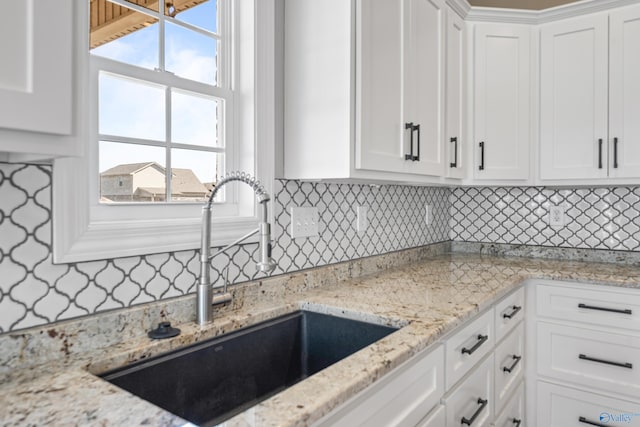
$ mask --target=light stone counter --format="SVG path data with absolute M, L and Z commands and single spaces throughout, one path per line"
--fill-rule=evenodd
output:
M 0 336 L 0 426 L 79 425 L 121 426 L 126 425 L 180 426 L 188 423 L 92 375 L 113 368 L 301 308 L 338 313 L 351 317 L 401 326 L 400 330 L 259 404 L 227 422 L 227 426 L 306 426 L 319 419 L 366 387 L 529 278 L 557 279 L 627 287 L 640 287 L 640 267 L 631 265 L 463 254 L 435 254 L 437 250 L 414 249 L 387 256 L 321 268 L 234 287 L 234 303 L 218 312 L 213 325 L 201 328 L 192 323 L 195 297 L 191 296 L 56 324 L 46 328 L 21 331 Z M 174 339 L 152 342 L 144 336 L 150 326 L 164 319 L 170 320 L 184 332 Z M 409 259 L 409 264 L 386 268 Z

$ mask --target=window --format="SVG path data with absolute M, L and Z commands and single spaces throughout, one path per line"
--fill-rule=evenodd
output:
M 164 3 L 157 0 L 92 0 L 90 4 L 89 25 L 91 72 L 98 86 L 98 118 L 97 137 L 101 203 L 136 202 L 203 202 L 225 169 L 227 122 L 233 122 L 231 115 L 233 99 L 229 75 L 231 70 L 228 9 L 229 0 L 172 0 Z M 114 184 L 126 179 L 128 186 Z M 158 10 L 158 4 L 165 6 L 163 11 Z
M 196 4 L 197 0 L 175 1 L 162 11 L 154 10 L 157 0 L 108 0 L 105 4 L 133 11 L 129 17 L 141 29 L 128 33 L 124 28 L 119 38 L 91 47 L 89 40 L 91 5 L 99 0 L 76 2 L 74 49 L 76 60 L 74 75 L 75 95 L 74 115 L 77 123 L 77 141 L 85 150 L 84 157 L 56 159 L 53 170 L 53 255 L 55 263 L 77 262 L 199 248 L 201 213 L 200 193 L 184 190 L 195 175 L 200 184 L 212 182 L 226 171 L 242 170 L 258 177 L 271 193 L 275 166 L 275 0 L 209 0 L 216 8 L 216 20 L 202 24 L 194 14 L 204 3 L 192 6 L 192 12 L 180 9 L 181 4 Z M 246 186 L 229 185 L 213 208 L 212 245 L 225 245 L 257 227 L 258 212 L 253 192 Z M 215 51 L 206 57 L 216 65 L 199 74 L 181 67 L 179 55 L 185 51 L 184 34 L 215 41 Z M 143 163 L 135 172 L 151 176 L 148 186 L 133 182 L 132 171 L 113 180 L 110 190 L 123 197 L 102 197 L 100 172 L 133 163 Z M 146 56 L 128 56 L 122 41 L 129 36 L 133 38 L 149 37 L 155 44 Z M 113 98 L 127 105 L 120 110 L 112 108 L 115 120 L 105 121 L 106 110 L 100 111 L 100 91 L 108 91 L 115 86 L 119 92 Z M 215 120 L 202 122 L 199 127 L 188 122 L 198 115 L 215 116 Z M 118 153 L 117 164 L 104 164 L 109 153 Z M 198 177 L 200 164 L 206 164 L 209 176 Z M 124 128 L 119 121 L 127 121 L 138 126 Z M 188 156 L 196 153 L 198 162 Z M 177 47 L 169 53 L 168 45 Z

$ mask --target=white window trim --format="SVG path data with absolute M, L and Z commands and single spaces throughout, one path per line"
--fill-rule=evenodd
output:
M 96 150 L 87 149 L 84 157 L 55 159 L 53 171 L 53 263 L 69 263 L 193 249 L 199 246 L 201 225 L 200 214 L 202 205 L 184 205 L 139 206 L 129 218 L 108 217 L 99 207 L 99 202 L 90 198 L 90 187 L 98 182 L 90 167 L 91 161 L 97 161 Z M 242 49 L 238 58 L 239 62 L 237 78 L 240 90 L 234 104 L 236 118 L 233 131 L 234 138 L 253 142 L 238 147 L 236 159 L 248 159 L 227 166 L 227 170 L 240 169 L 258 177 L 272 196 L 275 168 L 275 0 L 235 0 L 243 17 L 240 30 Z M 77 101 L 75 119 L 79 121 L 77 138 L 81 141 L 90 141 L 91 101 L 89 97 L 89 77 L 88 36 L 75 37 L 75 62 Z M 212 245 L 217 246 L 227 244 L 257 227 L 258 217 L 255 203 L 251 215 L 240 217 L 218 217 L 213 220 Z M 88 2 L 78 2 L 77 29 L 87 27 Z M 238 195 L 240 204 L 248 202 Z M 273 219 L 273 202 L 269 213 Z

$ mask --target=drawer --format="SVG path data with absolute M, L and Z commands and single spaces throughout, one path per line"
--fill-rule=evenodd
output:
M 461 426 L 463 418 L 474 427 L 488 426 L 492 420 L 493 416 L 493 389 L 492 385 L 493 381 L 493 355 L 491 354 L 474 369 L 467 378 L 458 385 L 445 400 L 447 426 Z
M 357 426 L 415 426 L 435 407 L 439 404 L 444 391 L 444 349 L 442 344 L 433 349 L 428 349 L 391 372 L 348 402 L 334 411 L 313 425 L 317 427 L 336 426 L 352 427 Z
M 628 425 L 632 426 L 640 424 L 639 404 L 586 392 L 539 381 L 537 385 L 538 391 L 538 422 L 537 427 L 567 427 L 616 426 Z
M 524 343 L 525 339 L 524 330 L 524 324 L 521 322 L 497 347 L 494 354 L 494 361 L 495 413 L 499 412 L 513 394 L 524 374 Z
M 457 382 L 477 363 L 487 354 L 492 351 L 495 340 L 493 328 L 493 310 L 490 310 L 485 313 L 474 320 L 462 329 L 447 339 L 445 344 L 446 348 L 446 388 L 448 390 Z
M 445 422 L 446 416 L 445 408 L 443 405 L 439 405 L 436 409 L 421 421 L 416 427 L 441 427 L 445 426 Z
M 524 318 L 525 300 L 525 292 L 524 287 L 520 287 L 520 288 L 506 297 L 495 305 L 495 330 L 496 342 L 498 342 L 504 337 Z
M 538 360 L 538 374 L 543 375 L 584 385 L 593 388 L 598 388 L 632 396 L 640 396 L 640 337 L 599 331 L 544 322 L 538 322 L 537 328 Z
M 543 282 L 536 285 L 536 303 L 538 316 L 553 318 L 611 327 L 635 330 L 640 330 L 640 292 L 632 290 L 608 286 L 578 285 L 558 285 L 551 282 Z
M 525 422 L 524 418 L 525 412 L 524 387 L 524 383 L 520 382 L 517 387 L 515 392 L 507 403 L 502 411 L 496 417 L 494 424 L 495 427 L 525 427 Z

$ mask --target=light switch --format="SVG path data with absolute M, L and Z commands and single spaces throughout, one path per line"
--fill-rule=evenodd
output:
M 318 236 L 318 212 L 317 207 L 290 207 L 291 217 L 290 233 L 292 238 L 311 237 Z

